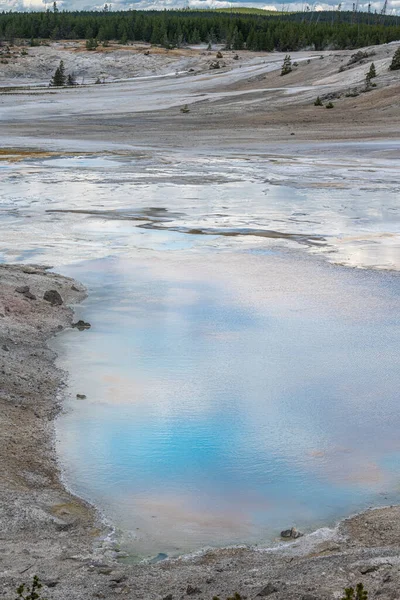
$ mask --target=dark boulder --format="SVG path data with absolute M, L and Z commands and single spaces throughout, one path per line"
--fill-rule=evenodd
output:
M 82 331 L 86 329 L 90 329 L 91 327 L 90 323 L 86 322 L 82 320 L 80 320 L 75 323 L 72 324 L 71 327 L 76 328 L 80 331 Z
M 47 290 L 44 294 L 43 299 L 51 304 L 52 306 L 61 305 L 63 304 L 63 301 L 58 291 L 54 290 Z
M 256 596 L 259 597 L 266 597 L 278 591 L 278 589 L 275 585 L 270 582 L 265 586 L 258 592 Z

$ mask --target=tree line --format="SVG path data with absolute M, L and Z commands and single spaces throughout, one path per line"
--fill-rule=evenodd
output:
M 273 16 L 269 15 L 224 13 L 215 11 L 176 10 L 166 11 L 80 11 L 74 12 L 58 11 L 55 6 L 53 11 L 37 12 L 0 12 L 0 39 L 12 44 L 15 39 L 31 39 L 33 44 L 39 40 L 57 40 L 84 39 L 105 42 L 113 40 L 123 43 L 134 42 L 148 42 L 169 48 L 198 43 L 222 43 L 228 48 L 236 50 L 247 49 L 257 51 L 294 51 L 307 48 L 316 50 L 333 49 L 350 49 L 390 42 L 400 39 L 400 28 L 397 17 L 393 17 L 363 13 L 306 13 L 295 13 Z

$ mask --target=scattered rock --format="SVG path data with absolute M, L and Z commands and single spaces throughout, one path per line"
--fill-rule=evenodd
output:
M 86 395 L 82 394 L 76 394 L 76 398 L 79 399 L 86 399 Z
M 256 597 L 265 597 L 270 595 L 278 591 L 278 589 L 275 585 L 270 582 L 265 586 L 257 593 Z
M 265 597 L 270 595 L 278 591 L 278 589 L 275 585 L 270 582 L 265 586 L 257 593 L 256 597 Z
M 162 600 L 173 600 L 173 595 L 171 594 L 169 594 L 165 596 Z
M 145 56 L 149 56 L 150 55 L 150 51 L 148 50 L 147 50 L 143 53 Z
M 110 578 L 112 582 L 119 583 L 120 583 L 127 580 L 127 576 L 124 572 L 116 571 L 116 572 L 112 574 L 111 578 Z
M 82 320 L 80 320 L 75 323 L 72 324 L 71 327 L 76 328 L 81 331 L 86 329 L 90 329 L 91 328 L 91 324 Z
M 57 586 L 60 582 L 59 580 L 54 578 L 55 579 L 46 579 L 42 580 L 42 582 L 45 586 L 49 588 L 53 588 Z
M 62 305 L 63 301 L 58 291 L 54 290 L 47 290 L 44 294 L 43 298 L 44 300 L 49 302 L 52 306 L 58 305 Z
M 111 574 L 113 570 L 112 567 L 101 567 L 97 569 L 97 571 L 98 573 L 104 575 L 109 575 Z
M 220 65 L 219 61 L 214 61 L 210 63 L 209 68 L 210 70 L 215 69 L 220 69 Z
M 216 55 L 217 60 L 218 59 L 222 59 L 223 57 L 223 55 L 219 50 Z
M 26 298 L 30 300 L 36 300 L 36 296 L 29 291 L 23 294 L 25 298 Z
M 71 288 L 72 291 L 80 292 L 82 290 L 80 290 L 74 285 L 72 285 Z
M 364 565 L 359 568 L 360 573 L 362 574 L 366 574 L 377 571 L 380 567 L 380 565 L 378 565 L 374 564 L 376 565 Z
M 285 539 L 296 539 L 304 535 L 300 532 L 294 527 L 290 528 L 292 529 L 289 529 L 281 531 L 281 537 Z
M 4 344 L 2 347 L 2 350 L 8 352 L 9 350 L 8 346 Z
M 236 54 L 233 56 L 233 60 L 239 60 L 239 58 L 238 54 Z
M 26 286 L 20 286 L 15 288 L 15 290 L 17 293 L 24 294 L 29 293 L 29 286 L 25 285 Z
M 197 587 L 193 587 L 193 586 L 189 584 L 187 587 L 186 592 L 187 595 L 191 595 L 200 594 L 201 592 L 201 590 Z

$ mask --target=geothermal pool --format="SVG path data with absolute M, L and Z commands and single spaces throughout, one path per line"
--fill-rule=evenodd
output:
M 399 230 L 399 171 L 394 161 L 382 151 L 366 160 L 357 155 L 352 163 L 320 157 L 213 156 L 150 152 L 6 157 L 1 163 L 0 257 L 4 262 L 33 262 L 53 265 L 56 270 L 76 278 L 88 287 L 89 297 L 77 309 L 77 316 L 91 322 L 91 330 L 62 332 L 52 343 L 59 355 L 59 363 L 69 374 L 65 410 L 57 422 L 57 445 L 67 484 L 80 495 L 96 504 L 114 525 L 121 545 L 135 556 L 175 555 L 211 546 L 245 543 L 271 544 L 283 529 L 293 525 L 307 532 L 365 507 L 399 502 L 400 451 L 398 402 L 400 385 Z

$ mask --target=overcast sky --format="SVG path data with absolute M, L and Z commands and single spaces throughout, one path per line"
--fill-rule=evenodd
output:
M 111 2 L 112 10 L 129 9 L 159 9 L 189 6 L 198 8 L 217 7 L 228 7 L 232 5 L 249 6 L 275 10 L 303 10 L 307 3 L 300 0 L 283 0 L 276 3 L 266 4 L 266 0 L 241 1 L 215 0 L 121 0 L 115 0 Z M 52 5 L 52 0 L 0 0 L 0 10 L 41 10 Z M 105 4 L 100 0 L 58 0 L 57 3 L 60 9 L 73 10 L 101 9 Z M 318 2 L 309 1 L 308 6 L 315 6 L 317 10 L 336 8 L 340 0 L 322 0 Z M 388 0 L 388 7 L 387 14 L 400 14 L 400 0 Z M 380 1 L 371 1 L 371 9 L 380 12 L 384 0 Z M 352 10 L 353 0 L 345 0 L 342 4 L 342 10 Z M 368 2 L 361 0 L 359 4 L 361 10 L 367 10 Z

